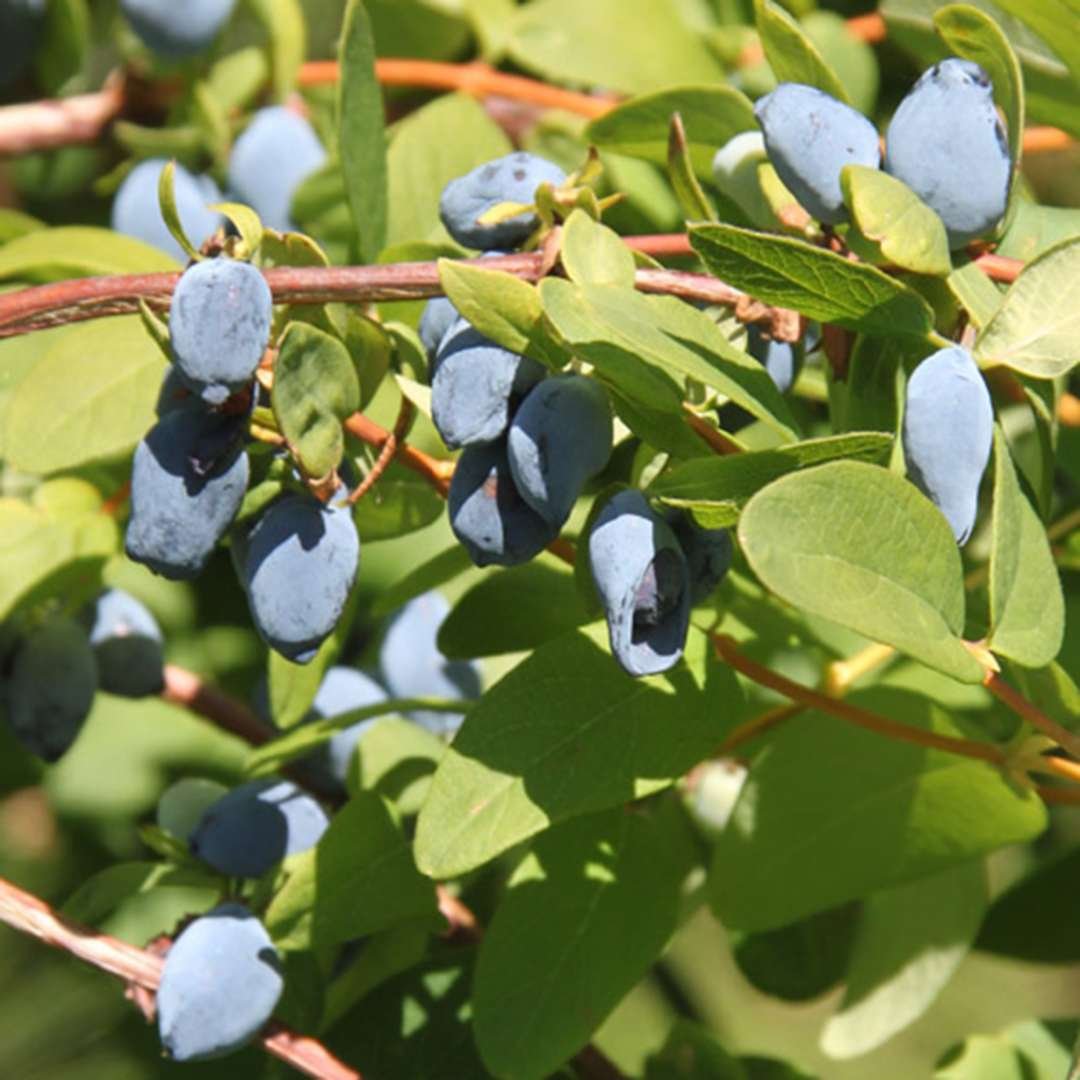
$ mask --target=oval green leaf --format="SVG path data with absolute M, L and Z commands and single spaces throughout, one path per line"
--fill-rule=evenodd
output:
M 764 488 L 747 503 L 739 523 L 740 544 L 752 568 L 765 586 L 799 609 L 829 618 L 876 641 L 886 643 L 938 670 L 964 682 L 981 682 L 983 669 L 963 644 L 964 594 L 961 560 L 951 531 L 939 510 L 909 482 L 876 466 L 851 461 L 835 462 L 788 475 Z

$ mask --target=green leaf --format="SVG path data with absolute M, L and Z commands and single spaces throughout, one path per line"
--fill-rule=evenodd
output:
M 565 81 L 630 93 L 668 89 L 676 81 L 710 84 L 724 81 L 723 67 L 699 35 L 686 26 L 671 0 L 591 0 L 584 4 L 576 0 L 537 0 L 520 9 L 511 30 L 508 51 L 513 61 L 551 81 Z
M 564 226 L 561 254 L 562 263 L 570 279 L 580 285 L 610 285 L 633 289 L 635 270 L 634 258 L 629 248 L 614 231 L 598 222 L 580 208 L 571 213 Z
M 386 242 L 388 213 L 388 166 L 384 125 L 385 109 L 381 89 L 375 74 L 375 45 L 370 20 L 363 0 L 350 0 L 345 12 L 339 47 L 340 80 L 338 105 L 339 113 L 339 143 L 346 193 L 357 233 L 357 246 L 363 262 L 372 262 Z
M 887 460 L 893 444 L 892 436 L 876 432 L 859 432 L 808 440 L 772 450 L 755 451 L 721 457 L 702 458 L 682 464 L 660 475 L 649 487 L 649 494 L 661 497 L 663 502 L 690 509 L 699 523 L 711 529 L 735 525 L 747 500 L 766 485 L 788 473 L 836 459 L 849 458 L 881 464 Z
M 0 280 L 14 280 L 22 282 L 46 282 L 73 277 L 176 271 L 180 267 L 172 257 L 150 245 L 107 229 L 85 226 L 61 226 L 31 232 L 7 241 L 0 250 Z
M 1080 237 L 1080 208 L 1047 206 L 1017 198 L 1008 221 L 1008 226 L 996 249 L 995 253 L 1027 263 L 1064 240 Z
M 783 477 L 760 491 L 747 503 L 739 523 L 740 545 L 753 570 L 766 587 L 800 609 L 826 617 L 875 640 L 889 645 L 962 682 L 981 682 L 984 669 L 963 645 L 964 595 L 961 560 L 951 531 L 939 511 L 912 484 L 890 472 L 868 464 L 850 461 L 830 463 Z
M 402 712 L 406 713 L 417 710 L 456 713 L 465 713 L 475 704 L 469 700 L 450 700 L 424 697 L 417 698 L 391 699 L 299 725 L 280 736 L 250 751 L 246 763 L 246 773 L 255 777 L 269 775 L 291 760 L 304 755 L 324 744 L 337 732 L 363 721 Z
M 278 947 L 289 950 L 321 947 L 344 942 L 436 911 L 434 887 L 417 872 L 409 844 L 390 805 L 376 794 L 358 793 L 337 812 L 316 847 L 288 860 L 285 883 L 273 898 L 263 920 Z
M 235 227 L 243 242 L 246 256 L 250 257 L 259 249 L 263 238 L 264 228 L 258 214 L 251 208 L 243 204 L 232 202 L 223 202 L 209 205 L 208 209 L 215 210 L 227 217 Z
M 568 353 L 544 325 L 542 301 L 536 287 L 510 274 L 443 258 L 438 262 L 440 281 L 446 294 L 461 314 L 481 333 L 510 351 L 533 358 L 556 370 L 563 367 L 571 359 Z
M 680 114 L 674 113 L 671 120 L 668 153 L 668 171 L 674 191 L 687 220 L 717 221 L 716 211 L 695 176 L 686 135 Z
M 980 330 L 989 323 L 1001 304 L 1002 294 L 994 283 L 973 260 L 948 274 L 947 282 L 950 292 L 967 313 L 973 325 Z
M 995 0 L 996 6 L 1014 16 L 1037 33 L 1063 62 L 1071 75 L 1074 86 L 1080 83 L 1080 24 L 1075 7 L 1067 0 L 1041 0 L 1036 5 L 1022 0 Z
M 462 596 L 439 628 L 438 643 L 440 651 L 451 659 L 490 656 L 531 649 L 588 621 L 589 616 L 582 603 L 572 573 L 561 564 L 558 569 L 552 564 L 539 560 L 488 575 Z
M 1065 374 L 1080 362 L 1080 243 L 1079 237 L 1059 244 L 1026 265 L 1006 293 L 999 309 L 976 341 L 975 354 L 981 365 L 1001 364 L 1035 378 L 1050 379 Z M 1047 296 L 1054 297 L 1053 304 L 1047 304 Z
M 393 716 L 378 718 L 362 734 L 357 745 L 357 751 L 348 771 L 347 782 L 351 792 L 372 791 L 392 803 L 401 816 L 412 816 L 418 813 L 429 790 L 431 778 L 446 749 L 445 742 L 415 722 Z
M 360 388 L 354 364 L 347 350 L 339 340 L 309 324 L 293 322 L 286 328 L 275 365 L 275 375 L 271 401 L 279 427 L 307 475 L 317 478 L 326 477 L 340 464 L 344 450 L 344 435 L 341 422 L 359 408 Z
M 708 887 L 717 915 L 726 925 L 751 931 L 770 929 L 881 889 L 944 871 L 996 849 L 1036 837 L 1046 826 L 1046 808 L 1034 792 L 1017 789 L 986 762 L 883 737 L 815 710 L 804 713 L 780 729 L 754 763 L 725 830 L 716 842 Z M 851 701 L 924 731 L 953 736 L 961 734 L 944 710 L 922 696 L 907 691 L 883 688 L 854 694 Z
M 1006 35 L 998 24 L 989 14 L 969 4 L 957 3 L 942 8 L 934 14 L 935 29 L 954 53 L 979 64 L 991 78 L 996 102 L 1000 105 L 1006 120 L 1010 155 L 1015 168 L 1020 163 L 1025 114 L 1023 78 L 1018 60 Z
M 693 849 L 677 831 L 687 827 L 669 808 L 651 806 L 632 812 L 619 809 L 569 822 L 542 835 L 515 871 L 480 947 L 474 984 L 474 1026 L 480 1054 L 495 1076 L 542 1080 L 589 1041 L 592 1032 L 654 962 L 678 924 L 681 886 L 692 865 Z
M 159 173 L 158 193 L 161 215 L 170 233 L 190 259 L 198 260 L 202 257 L 187 237 L 180 219 L 175 199 L 175 161 L 169 161 Z
M 55 514 L 50 510 L 44 494 L 49 485 L 39 489 L 33 506 L 12 498 L 0 498 L 0 619 L 6 617 L 17 603 L 42 590 L 45 584 L 56 583 L 71 587 L 65 574 L 77 577 L 83 588 L 93 584 L 104 562 L 119 546 L 118 530 L 112 517 L 100 511 L 101 500 L 92 487 L 82 481 L 65 479 L 54 483 L 82 486 L 94 500 L 77 511 L 73 508 Z
M 390 245 L 421 240 L 449 244 L 449 237 L 438 218 L 439 197 L 446 183 L 487 161 L 505 155 L 513 148 L 509 140 L 473 97 L 456 93 L 442 95 L 418 109 L 393 127 L 387 158 L 389 202 L 386 244 Z
M 18 237 L 42 230 L 48 227 L 45 222 L 27 213 L 4 206 L 0 211 L 0 244 L 5 244 Z
M 880 338 L 859 335 L 848 359 L 844 380 L 830 379 L 828 390 L 833 427 L 836 432 L 878 431 L 893 434 L 897 431 L 900 412 L 899 403 L 903 390 L 899 375 L 905 353 L 910 352 L 911 340 Z
M 799 25 L 788 13 L 770 0 L 754 0 L 754 16 L 764 52 L 778 82 L 794 82 L 814 86 L 846 104 L 850 104 L 850 99 L 845 88 Z
M 384 472 L 375 486 L 356 506 L 354 517 L 361 540 L 371 541 L 391 538 L 414 532 L 430 524 L 445 514 L 445 500 L 420 476 L 394 461 Z
M 716 746 L 741 709 L 741 693 L 728 668 L 715 662 L 705 637 L 691 629 L 685 662 L 662 676 L 631 680 L 607 653 L 605 625 L 600 622 L 544 644 L 485 693 L 466 718 L 435 775 L 429 796 L 418 818 L 416 845 L 418 866 L 433 878 L 451 877 L 466 872 L 552 824 L 648 795 L 668 786 Z
M 1039 517 L 1021 490 L 1003 433 L 996 425 L 994 436 L 995 473 L 989 594 L 991 625 L 987 642 L 989 648 L 1029 668 L 1041 668 L 1053 661 L 1061 648 L 1065 629 L 1065 610 L 1061 584 L 1045 530 Z
M 26 472 L 47 474 L 128 453 L 153 425 L 156 399 L 166 366 L 156 343 L 145 331 L 138 315 L 92 321 L 56 339 L 14 389 L 8 400 L 2 434 L 2 457 Z
M 846 165 L 841 172 L 841 187 L 854 222 L 863 236 L 878 245 L 885 260 L 915 273 L 939 276 L 947 275 L 952 268 L 946 232 L 940 217 L 924 203 L 903 183 L 881 170 L 859 165 Z
M 193 866 L 180 867 L 173 865 L 151 862 L 120 862 L 104 868 L 82 883 L 61 908 L 62 914 L 72 920 L 96 926 L 125 901 L 159 887 L 176 886 L 204 886 L 212 888 L 220 884 L 220 877 L 209 870 Z
M 307 26 L 300 0 L 248 0 L 249 5 L 269 36 L 269 49 L 274 95 L 278 101 L 283 101 L 296 87 L 298 72 L 307 54 Z
M 924 298 L 875 267 L 858 263 L 793 238 L 769 235 L 724 224 L 691 226 L 691 242 L 711 273 L 766 303 L 792 308 L 812 319 L 887 337 L 897 334 L 925 338 L 933 328 L 933 314 Z
M 822 1048 L 833 1059 L 848 1059 L 875 1049 L 928 1011 L 970 949 L 989 901 L 986 868 L 975 859 L 930 876 L 872 894 L 863 904 L 841 1004 L 823 1027 Z
M 788 406 L 762 365 L 730 343 L 709 315 L 674 297 L 650 296 L 611 285 L 575 285 L 561 279 L 545 278 L 539 289 L 549 320 L 574 351 L 596 366 L 599 376 L 614 383 L 623 394 L 646 407 L 678 410 L 682 395 L 671 376 L 687 376 L 721 392 L 762 420 L 788 442 L 798 434 Z
M 39 79 L 52 94 L 56 94 L 67 80 L 78 73 L 83 65 L 90 42 L 91 32 L 91 19 L 86 0 L 51 0 L 46 9 L 46 21 L 42 43 L 38 46 L 34 61 Z
M 712 178 L 712 159 L 717 149 L 739 133 L 756 129 L 752 103 L 742 92 L 726 84 L 669 88 L 631 98 L 590 123 L 584 137 L 597 146 L 662 165 L 667 163 L 671 115 L 676 112 L 680 113 L 686 132 L 689 154 L 698 178 L 708 180 Z

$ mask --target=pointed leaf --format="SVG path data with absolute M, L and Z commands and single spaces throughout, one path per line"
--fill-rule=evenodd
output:
M 360 396 L 359 383 L 353 361 L 342 343 L 334 337 L 306 323 L 292 323 L 286 328 L 275 365 L 272 405 L 281 431 L 308 475 L 317 478 L 327 476 L 340 463 L 344 449 L 344 437 L 341 421 L 359 408 Z
M 814 86 L 846 104 L 850 104 L 850 99 L 843 85 L 825 61 L 818 50 L 791 15 L 770 0 L 754 0 L 755 21 L 765 54 L 778 82 L 795 82 Z
M 763 487 L 789 472 L 842 458 L 850 458 L 881 464 L 887 460 L 893 441 L 892 436 L 875 432 L 861 432 L 808 440 L 772 450 L 755 451 L 721 457 L 708 457 L 682 464 L 662 474 L 650 485 L 649 492 L 662 498 L 662 502 L 690 509 L 701 524 L 711 528 L 726 527 L 736 524 L 747 500 Z
M 279 948 L 302 949 L 347 941 L 435 911 L 434 887 L 417 872 L 410 846 L 390 806 L 378 794 L 358 793 L 336 813 L 316 847 L 289 860 L 285 884 L 275 895 L 263 920 Z
M 339 45 L 340 82 L 339 87 L 339 144 L 347 197 L 357 232 L 357 247 L 363 262 L 372 262 L 385 243 L 387 234 L 389 188 L 382 91 L 375 74 L 375 45 L 370 20 L 363 0 L 350 0 L 344 15 Z
M 416 846 L 418 865 L 435 878 L 452 877 L 485 863 L 503 851 L 555 823 L 662 790 L 713 749 L 741 710 L 741 693 L 728 668 L 715 662 L 704 636 L 691 629 L 684 663 L 660 677 L 633 679 L 624 674 L 607 652 L 605 625 L 594 624 L 543 645 L 484 694 L 467 717 L 435 775 L 431 791 L 418 820 Z
M 1041 668 L 1054 660 L 1061 648 L 1065 629 L 1065 611 L 1061 583 L 1043 524 L 1020 488 L 1001 427 L 996 426 L 994 436 L 995 471 L 992 546 L 990 558 L 990 602 L 991 626 L 987 642 L 991 649 L 1029 668 Z
M 672 813 L 676 806 L 630 811 L 619 809 L 569 822 L 546 833 L 516 870 L 480 947 L 474 986 L 475 1032 L 482 1058 L 495 1075 L 541 1080 L 588 1042 L 593 1031 L 647 970 L 677 926 L 681 885 L 692 864 L 693 847 L 686 843 L 686 824 Z
M 1036 378 L 1047 379 L 1066 374 L 1080 362 L 1080 238 L 1072 238 L 1051 249 L 1026 265 L 1007 292 L 997 312 L 976 340 L 975 353 L 981 365 L 1001 364 Z M 1054 296 L 1053 304 L 1047 304 L 1047 296 Z
M 888 337 L 899 334 L 925 338 L 933 327 L 932 311 L 922 297 L 875 267 L 850 261 L 841 256 L 792 238 L 770 235 L 725 224 L 695 225 L 690 228 L 691 243 L 714 275 L 767 303 L 796 309 L 812 319 Z

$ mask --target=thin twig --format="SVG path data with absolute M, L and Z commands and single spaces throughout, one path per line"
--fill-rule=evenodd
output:
M 715 757 L 729 757 L 735 749 L 802 712 L 805 706 L 796 703 L 775 707 L 735 727 L 726 737 L 713 755 Z
M 1009 684 L 995 671 L 987 670 L 984 676 L 983 685 L 1010 709 L 1074 756 L 1080 758 L 1080 737 L 1056 722 Z
M 741 652 L 733 638 L 723 634 L 713 634 L 712 639 L 717 654 L 732 667 L 753 681 L 776 691 L 796 702 L 832 715 L 883 736 L 933 749 L 979 759 L 999 767 L 1007 763 L 1006 754 L 995 745 L 918 729 L 802 686 L 756 662 Z
M 444 498 L 449 490 L 450 480 L 453 474 L 454 462 L 438 459 L 402 441 L 397 448 L 397 456 L 402 464 L 425 479 Z M 344 421 L 344 428 L 360 441 L 381 451 L 390 441 L 392 433 L 360 413 L 355 413 Z
M 0 877 L 0 921 L 19 932 L 36 938 L 49 946 L 63 950 L 94 967 L 149 991 L 157 991 L 163 966 L 163 959 L 151 951 L 138 948 L 63 916 L 41 899 Z M 360 1073 L 337 1059 L 318 1041 L 298 1034 L 279 1022 L 271 1022 L 261 1035 L 261 1044 L 267 1051 L 306 1075 L 324 1080 L 363 1080 Z
M 394 428 L 387 437 L 374 463 L 368 473 L 349 496 L 348 503 L 354 505 L 374 486 L 393 460 L 401 447 L 415 411 L 415 407 L 407 397 L 402 396 L 397 419 Z

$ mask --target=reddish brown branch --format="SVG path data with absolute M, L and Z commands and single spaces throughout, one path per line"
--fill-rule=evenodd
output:
M 350 505 L 354 505 L 374 486 L 393 460 L 401 447 L 416 408 L 409 399 L 402 396 L 399 412 L 393 431 L 386 438 L 377 458 L 367 475 L 350 495 L 348 501 Z
M 1006 682 L 997 672 L 987 669 L 982 683 L 989 691 L 1015 713 L 1076 757 L 1080 757 L 1080 737 L 1056 722 Z
M 167 310 L 179 273 L 163 273 L 80 278 L 21 289 L 0 295 L 0 339 L 82 320 L 137 312 L 140 299 L 156 310 Z M 428 298 L 443 293 L 435 261 L 367 266 L 329 267 L 277 267 L 264 272 L 277 303 L 310 304 L 333 302 L 359 303 Z M 635 284 L 642 291 L 732 306 L 747 302 L 747 294 L 709 275 L 662 269 L 638 269 Z M 498 256 L 483 260 L 484 269 L 500 270 L 534 283 L 541 275 L 543 257 L 539 252 Z M 654 256 L 691 254 L 686 234 L 627 236 L 624 241 L 633 249 Z M 975 260 L 994 280 L 1013 281 L 1023 265 L 1020 261 L 986 253 Z M 756 320 L 781 324 L 790 317 L 784 309 L 754 305 Z
M 49 946 L 63 950 L 94 967 L 150 992 L 157 991 L 164 960 L 153 952 L 135 947 L 63 916 L 39 898 L 0 878 L 0 920 L 17 931 L 36 938 Z M 324 1080 L 362 1080 L 361 1074 L 337 1059 L 316 1040 L 303 1036 L 276 1022 L 271 1022 L 264 1031 L 260 1042 L 267 1051 L 306 1075 Z
M 397 456 L 403 465 L 420 475 L 443 497 L 447 495 L 454 467 L 454 462 L 436 458 L 406 443 L 401 443 L 397 450 Z M 345 429 L 362 442 L 381 450 L 386 446 L 391 438 L 391 433 L 361 413 L 355 413 L 344 422 Z
M 165 687 L 161 695 L 165 701 L 178 705 L 211 721 L 215 726 L 238 737 L 253 746 L 260 746 L 268 742 L 275 735 L 262 722 L 255 713 L 238 700 L 207 684 L 195 673 L 172 664 L 166 664 L 164 671 Z
M 758 684 L 777 691 L 793 701 L 832 715 L 883 736 L 929 748 L 979 759 L 999 767 L 1007 763 L 1006 754 L 996 745 L 942 735 L 909 726 L 802 686 L 756 662 L 741 652 L 733 638 L 722 634 L 713 634 L 712 640 L 717 653 L 726 663 Z

